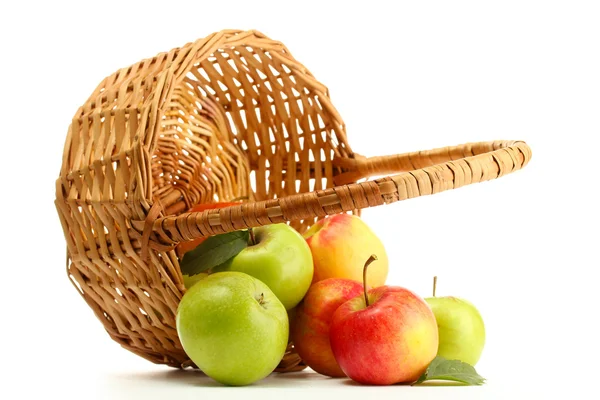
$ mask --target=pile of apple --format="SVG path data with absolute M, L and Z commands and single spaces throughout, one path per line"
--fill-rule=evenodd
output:
M 177 313 L 177 331 L 186 354 L 206 375 L 226 385 L 246 385 L 265 378 L 278 366 L 291 340 L 299 355 L 308 366 L 318 373 L 332 377 L 348 377 L 359 383 L 382 385 L 417 382 L 437 355 L 475 365 L 480 357 L 485 341 L 485 329 L 480 314 L 470 302 L 452 297 L 435 297 L 424 299 L 406 288 L 385 285 L 388 273 L 388 259 L 382 242 L 360 217 L 347 214 L 340 214 L 320 220 L 303 235 L 286 224 L 274 224 L 250 230 L 250 244 L 220 264 L 219 256 L 226 257 L 237 242 L 224 240 L 219 252 L 204 255 L 219 264 L 207 271 L 183 276 L 187 289 L 180 303 Z

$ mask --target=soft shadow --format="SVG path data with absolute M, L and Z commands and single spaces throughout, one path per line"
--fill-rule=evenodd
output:
M 113 375 L 113 377 L 122 380 L 139 383 L 150 384 L 171 384 L 189 386 L 218 387 L 224 386 L 210 378 L 200 371 L 191 369 L 182 370 L 174 369 L 166 371 L 159 371 L 129 374 L 123 374 Z
M 433 381 L 427 381 L 414 385 L 411 386 L 416 387 L 426 387 L 445 386 L 468 386 L 470 385 L 459 382 L 436 380 L 431 380 Z
M 267 379 L 274 380 L 279 380 L 284 381 L 288 380 L 295 381 L 314 381 L 312 382 L 321 381 L 340 381 L 344 378 L 334 378 L 330 377 L 311 371 L 306 370 L 304 371 L 281 373 L 272 373 Z
M 330 382 L 335 379 L 321 375 L 315 372 L 305 370 L 305 371 L 282 373 L 272 373 L 266 378 L 247 387 L 256 387 L 263 388 L 267 387 L 274 388 L 292 388 L 296 389 L 309 388 L 313 388 L 321 382 Z
M 425 387 L 448 386 L 469 386 L 460 382 L 446 381 L 440 381 L 442 380 L 437 381 L 431 380 L 433 381 L 428 381 L 418 384 L 414 385 L 403 383 L 396 384 L 388 386 L 396 386 L 417 387 Z M 340 382 L 343 384 L 348 386 L 365 387 L 379 387 L 383 385 L 374 385 L 362 384 L 357 382 L 350 379 L 346 379 Z
M 113 374 L 112 378 L 122 382 L 132 383 L 142 385 L 172 385 L 186 387 L 232 388 L 217 382 L 200 371 L 195 369 L 187 369 L 183 370 L 171 369 L 164 371 L 157 371 L 127 374 L 128 373 L 117 374 Z M 263 388 L 267 387 L 278 388 L 292 388 L 296 389 L 309 388 L 313 388 L 321 382 L 324 384 L 324 388 L 328 387 L 328 383 L 335 382 L 342 385 L 358 387 L 379 387 L 379 385 L 367 385 L 356 382 L 348 378 L 333 378 L 325 376 L 309 370 L 285 373 L 273 373 L 264 379 L 248 386 L 242 386 L 245 388 Z M 417 385 L 403 384 L 397 384 L 392 386 L 423 387 L 460 386 L 468 386 L 462 383 L 449 381 L 433 380 L 421 383 Z
M 348 378 L 341 381 L 342 384 L 350 386 L 363 387 L 379 387 L 384 385 L 371 385 L 359 383 Z
M 130 383 L 142 384 L 146 385 L 151 384 L 163 385 L 166 384 L 178 386 L 209 387 L 230 387 L 217 382 L 200 371 L 192 369 L 187 369 L 183 370 L 178 370 L 158 371 L 128 374 L 113 374 L 112 378 Z M 313 387 L 312 384 L 320 382 L 329 382 L 333 380 L 342 381 L 347 380 L 340 378 L 332 378 L 315 373 L 311 371 L 298 371 L 300 372 L 278 373 L 273 373 L 264 379 L 248 386 L 242 386 L 245 388 L 263 388 L 267 387 L 282 388 L 292 387 L 299 390 L 305 382 L 310 382 L 311 385 L 304 386 L 308 388 Z

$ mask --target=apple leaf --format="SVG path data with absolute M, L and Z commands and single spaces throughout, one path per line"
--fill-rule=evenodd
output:
M 436 380 L 442 380 L 458 382 L 467 385 L 480 385 L 485 382 L 485 378 L 481 377 L 476 371 L 474 367 L 467 363 L 457 360 L 448 360 L 438 355 L 430 364 L 425 372 L 414 384 L 419 384 L 425 381 Z
M 248 230 L 241 230 L 228 233 L 216 235 L 209 237 L 192 250 L 185 253 L 180 266 L 182 273 L 191 276 L 206 271 L 227 261 L 236 255 L 241 251 L 248 246 L 249 234 Z

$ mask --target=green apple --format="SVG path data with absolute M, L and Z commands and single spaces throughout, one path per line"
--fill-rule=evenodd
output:
M 204 273 L 199 273 L 195 275 L 190 276 L 188 275 L 182 275 L 183 279 L 184 286 L 188 289 L 190 288 L 196 283 L 200 280 L 208 276 L 208 273 L 202 272 Z
M 275 294 L 283 304 L 287 310 L 294 308 L 302 299 L 310 286 L 313 276 L 313 261 L 311 251 L 306 241 L 295 229 L 284 223 L 279 223 L 256 228 L 253 229 L 254 242 L 244 249 L 230 260 L 223 264 L 212 269 L 213 272 L 226 271 L 236 271 L 248 274 L 264 282 Z
M 225 385 L 238 386 L 247 385 L 264 378 L 275 369 L 283 357 L 288 343 L 289 327 L 287 312 L 279 300 L 265 284 L 255 278 L 241 272 L 222 272 L 209 275 L 195 284 L 184 294 L 178 307 L 176 318 L 176 328 L 184 350 L 193 362 L 208 376 Z
M 431 308 L 436 318 L 438 327 L 439 339 L 438 355 L 451 360 L 456 359 L 467 363 L 473 366 L 478 362 L 482 353 L 485 342 L 485 327 L 481 315 L 475 306 L 469 301 L 459 298 L 450 296 L 444 297 L 435 297 L 435 286 L 437 279 L 434 277 L 434 290 L 433 297 L 425 299 Z

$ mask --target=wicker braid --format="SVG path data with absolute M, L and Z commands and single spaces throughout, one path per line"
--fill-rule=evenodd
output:
M 524 167 L 532 155 L 525 142 L 485 142 L 392 156 L 366 158 L 354 153 L 347 142 L 344 123 L 329 99 L 328 90 L 281 44 L 256 31 L 225 30 L 119 70 L 104 79 L 75 115 L 68 130 L 59 177 L 56 182 L 56 205 L 68 248 L 67 271 L 69 278 L 113 339 L 132 352 L 151 361 L 176 367 L 191 365 L 178 340 L 175 325 L 176 309 L 185 290 L 174 245 L 184 240 L 278 222 L 286 222 L 302 232 L 321 217 L 347 211 L 359 213 L 361 209 L 451 189 L 503 176 Z M 198 213 L 186 213 L 193 204 L 226 201 L 241 197 L 249 198 L 244 204 Z M 290 345 L 277 371 L 294 371 L 305 367 Z M 373 180 L 356 181 L 390 174 L 394 175 Z

